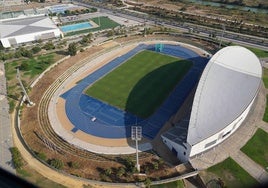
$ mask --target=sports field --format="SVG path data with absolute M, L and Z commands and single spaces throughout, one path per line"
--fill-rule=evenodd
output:
M 185 75 L 192 65 L 191 61 L 184 60 L 147 50 L 144 50 L 136 55 L 120 66 L 99 80 L 86 90 L 86 94 L 114 106 L 136 115 L 142 118 L 146 118 L 152 114 L 161 104 L 179 81 Z

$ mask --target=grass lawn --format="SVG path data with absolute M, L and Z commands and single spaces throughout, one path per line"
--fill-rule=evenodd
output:
M 36 170 L 32 169 L 26 165 L 22 169 L 18 170 L 17 169 L 18 175 L 18 176 L 22 178 L 36 186 L 42 188 L 48 188 L 46 187 L 53 188 L 65 188 L 65 186 L 61 185 L 50 180 L 38 173 Z
M 252 51 L 252 52 L 256 54 L 256 56 L 260 57 L 258 58 L 263 58 L 268 57 L 268 51 L 265 51 L 260 49 L 248 47 L 245 48 L 247 48 Z
M 114 28 L 120 25 L 116 22 L 112 20 L 107 17 L 95 17 L 97 18 L 92 18 L 92 21 L 101 26 L 99 26 L 99 27 L 87 29 L 78 31 L 70 32 L 69 32 L 64 35 L 68 36 L 80 34 L 85 33 L 99 31 L 103 30 L 108 29 Z
M 126 62 L 105 76 L 87 89 L 86 94 L 101 100 L 119 108 L 132 113 L 142 118 L 146 118 L 150 115 L 157 109 L 179 81 L 187 72 L 193 64 L 188 61 L 165 55 L 151 51 L 146 50 L 137 54 Z
M 92 18 L 92 22 L 93 21 L 101 27 L 97 28 L 100 30 L 111 28 L 114 28 L 120 25 L 121 24 L 119 24 L 116 22 L 112 20 L 108 17 L 94 17 L 96 18 Z
M 267 87 L 268 89 L 268 69 L 267 68 L 263 68 L 263 77 L 262 78 L 266 89 Z
M 265 111 L 263 117 L 263 121 L 268 122 L 268 95 L 266 95 L 266 104 Z
M 211 173 L 215 174 L 214 178 L 216 179 L 220 178 L 223 182 L 225 186 L 223 187 L 238 188 L 249 188 L 258 185 L 258 182 L 251 176 L 241 167 L 231 158 L 230 157 L 220 163 L 207 169 L 208 172 Z
M 247 142 L 245 146 L 241 148 L 241 151 L 245 153 L 247 155 L 253 160 L 257 163 L 259 164 L 267 170 L 265 171 L 268 171 L 267 166 L 268 168 L 268 152 L 267 148 L 268 142 L 268 133 L 261 129 L 258 129 L 252 138 Z
M 177 180 L 179 181 L 176 181 L 164 184 L 156 185 L 152 185 L 149 187 L 154 188 L 183 188 L 185 187 L 183 181 L 181 180 Z
M 16 74 L 16 68 L 18 68 L 19 67 L 21 74 L 27 77 L 32 78 L 41 73 L 53 63 L 54 63 L 54 56 L 53 54 L 49 54 L 47 55 L 43 55 L 33 58 L 23 60 L 15 61 L 5 64 L 5 68 L 7 73 L 7 79 L 10 80 L 14 78 Z
M 16 78 L 16 73 L 17 73 L 16 69 L 19 68 L 20 70 L 20 74 L 23 85 L 27 88 L 29 86 L 30 82 L 40 74 L 52 64 L 57 60 L 62 57 L 57 55 L 53 53 L 54 54 L 51 54 L 43 55 L 28 59 L 24 59 L 11 62 L 5 64 L 5 68 L 8 88 L 7 88 L 9 100 L 10 107 L 10 111 L 11 113 L 14 109 L 15 105 L 15 101 L 19 99 L 21 97 L 21 93 L 22 91 L 20 87 Z

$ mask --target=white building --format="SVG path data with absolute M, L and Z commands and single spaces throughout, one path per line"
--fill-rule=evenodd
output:
M 239 128 L 247 116 L 258 93 L 260 85 L 262 81 L 262 68 L 259 60 L 254 53 L 243 47 L 237 46 L 229 46 L 231 47 L 226 47 L 217 52 L 210 60 L 204 70 L 197 87 L 190 115 L 190 120 L 180 122 L 178 125 L 162 135 L 162 138 L 164 142 L 177 156 L 184 163 L 194 156 L 214 147 L 226 139 Z
M 20 44 L 35 41 L 40 39 L 42 40 L 49 39 L 61 36 L 61 32 L 58 27 L 54 24 L 50 18 L 46 16 L 35 16 L 31 17 L 17 18 L 13 19 L 5 20 L 0 21 L 0 39 L 3 46 L 3 47 L 8 48 L 6 47 L 16 46 Z

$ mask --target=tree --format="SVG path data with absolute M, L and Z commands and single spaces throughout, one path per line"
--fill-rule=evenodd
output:
M 38 46 L 34 46 L 32 49 L 33 54 L 35 54 L 41 51 L 41 48 Z
M 55 47 L 53 43 L 51 42 L 53 41 L 50 41 L 48 42 L 42 47 L 46 50 L 50 50 L 55 49 Z
M 30 67 L 28 63 L 27 62 L 23 62 L 22 64 L 21 62 L 20 69 L 20 70 L 27 71 L 28 71 Z
M 22 54 L 22 56 L 30 58 L 34 56 L 33 55 L 32 51 L 28 50 L 24 50 L 26 51 Z
M 77 52 L 77 50 L 76 43 L 70 43 L 68 47 L 68 54 L 72 56 L 75 56 Z

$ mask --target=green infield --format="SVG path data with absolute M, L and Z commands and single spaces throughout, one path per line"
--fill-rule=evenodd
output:
M 219 184 L 224 184 L 220 187 L 249 187 L 247 188 L 252 187 L 258 185 L 258 182 L 239 165 L 231 158 L 230 157 L 220 163 L 207 169 L 208 172 L 216 175 L 215 179 L 219 181 L 218 177 L 219 178 L 223 181 Z
M 261 129 L 258 129 L 254 135 L 247 143 L 244 147 L 241 148 L 241 150 L 253 160 L 257 163 L 261 165 L 267 171 L 268 171 L 267 166 L 268 168 L 268 152 L 267 148 L 268 142 L 268 133 Z
M 189 61 L 180 59 L 151 51 L 146 50 L 137 54 L 126 62 L 99 80 L 86 90 L 86 94 L 112 105 L 143 118 L 145 118 L 152 114 L 161 104 L 174 88 L 179 81 L 188 71 L 193 64 Z

